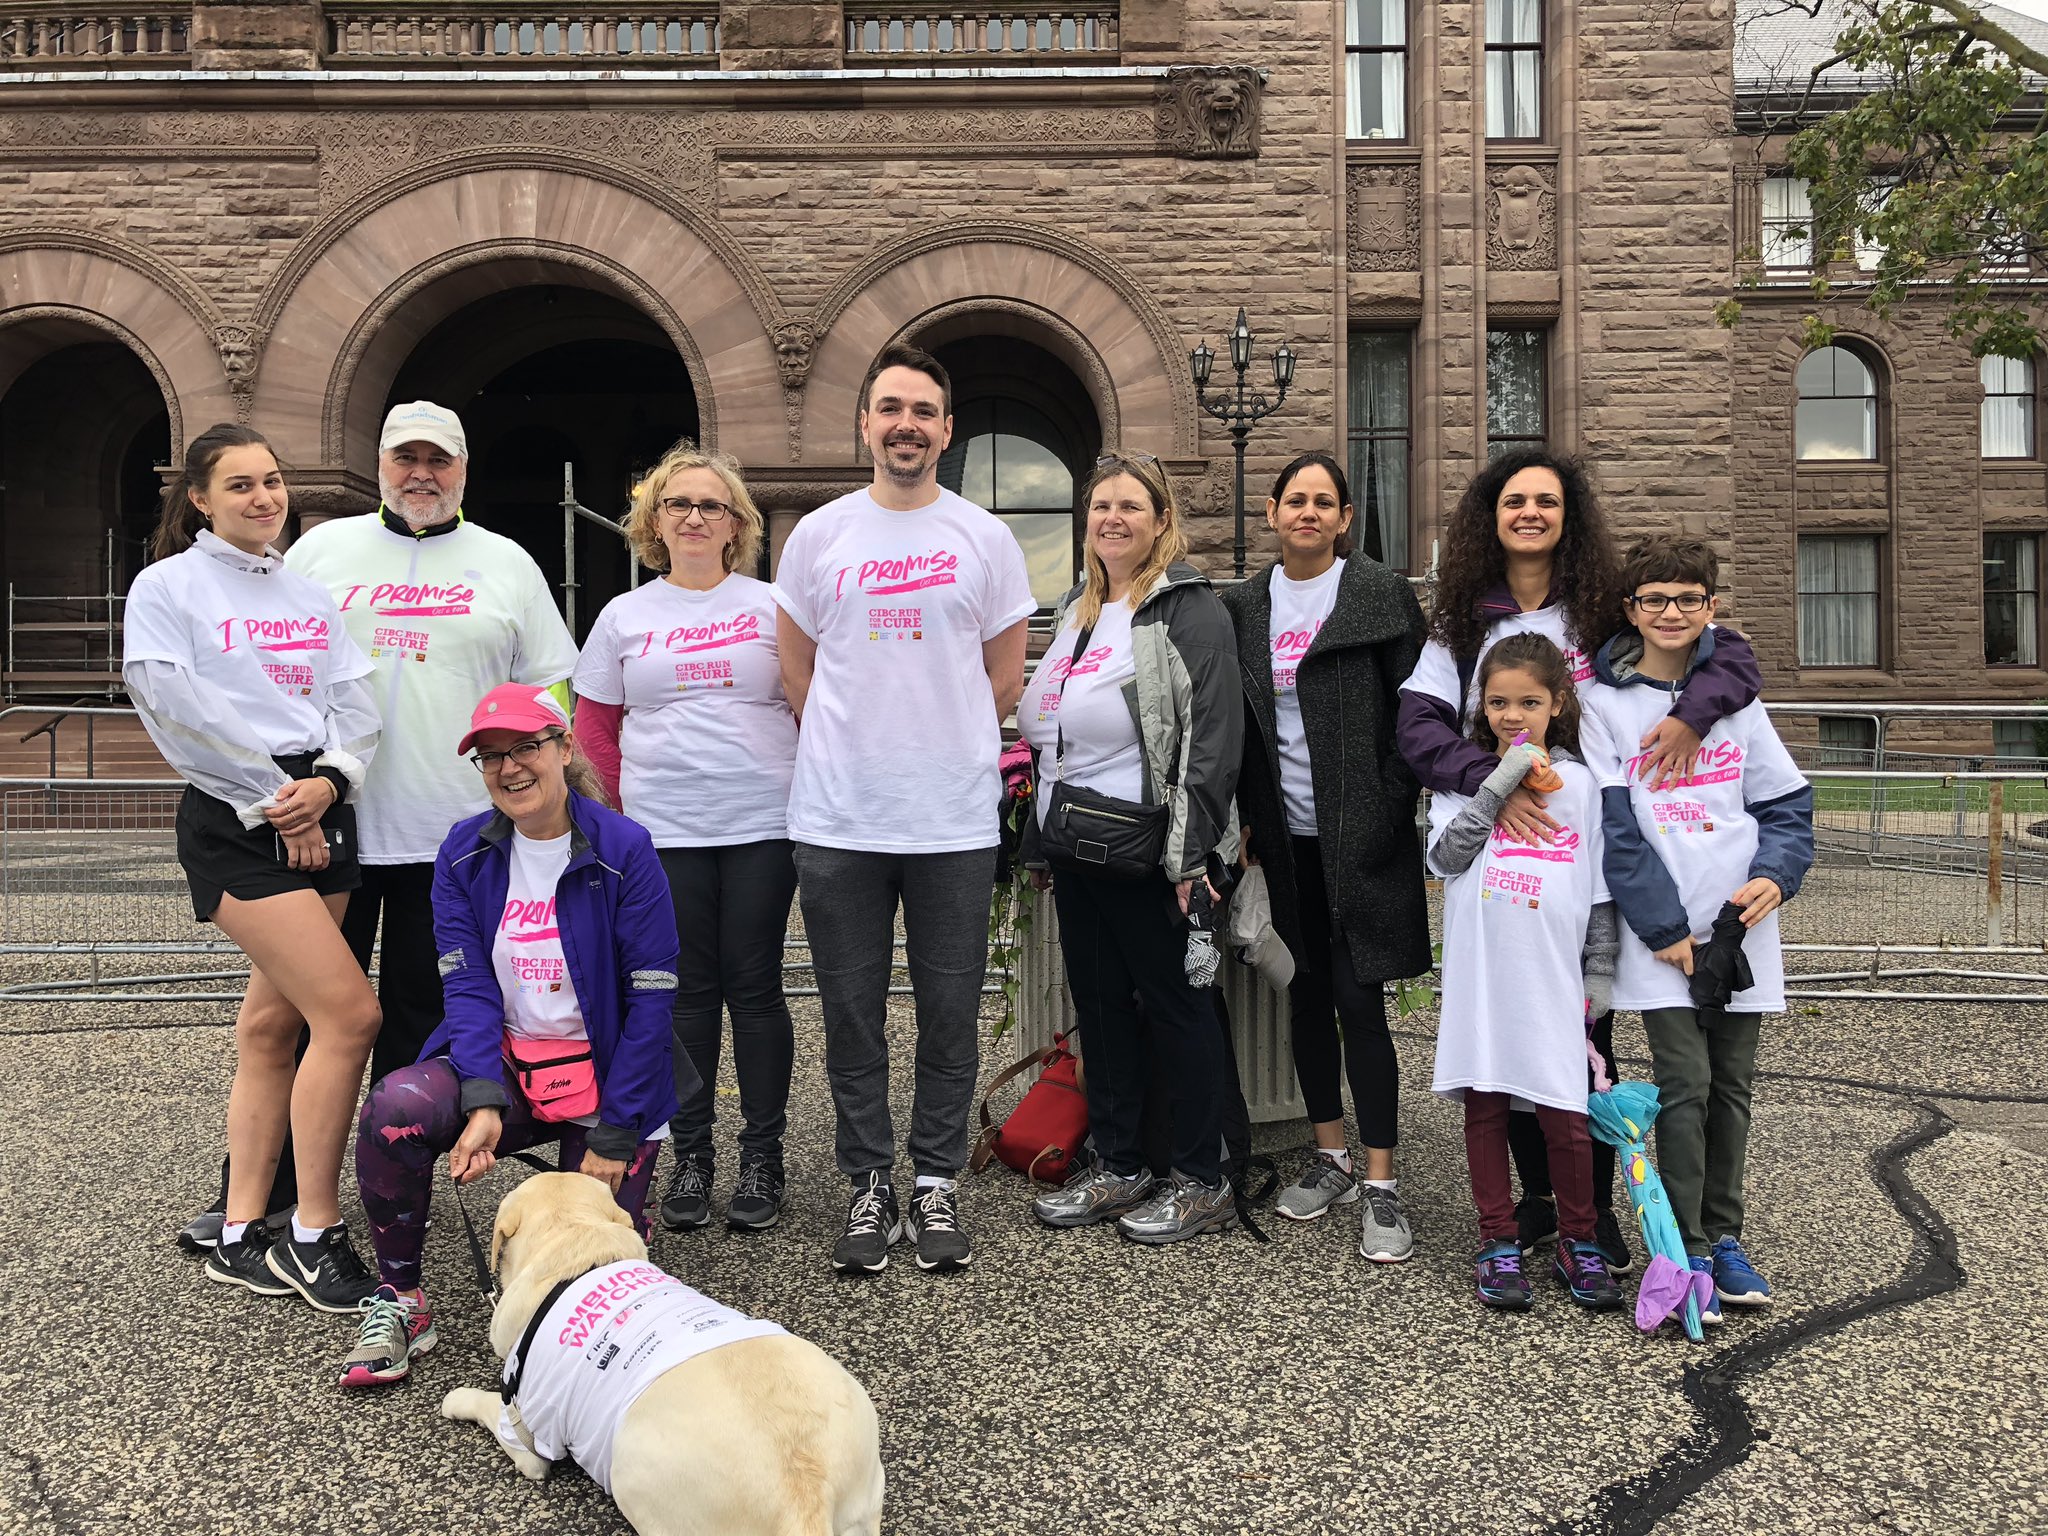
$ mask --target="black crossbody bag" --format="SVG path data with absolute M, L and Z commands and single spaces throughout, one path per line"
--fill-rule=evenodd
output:
M 1063 780 L 1064 740 L 1063 727 L 1057 728 L 1054 776 L 1040 839 L 1047 862 L 1055 869 L 1078 870 L 1109 879 L 1139 881 L 1160 873 L 1168 827 L 1168 807 L 1131 802 L 1068 783 Z M 1077 665 L 1092 635 L 1093 625 L 1080 629 L 1069 667 Z M 1062 701 L 1067 680 L 1064 676 L 1059 690 Z

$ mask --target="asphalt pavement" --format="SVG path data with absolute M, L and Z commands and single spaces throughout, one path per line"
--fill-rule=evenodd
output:
M 767 1235 L 659 1235 L 654 1257 L 692 1285 L 816 1340 L 864 1381 L 881 1415 L 890 1531 L 923 1536 L 1375 1532 L 2037 1532 L 2048 1528 L 2048 1298 L 2037 1278 L 2048 1243 L 2048 1066 L 2042 1009 L 1835 1003 L 1767 1026 L 1751 1159 L 1751 1249 L 1780 1297 L 1770 1314 L 1731 1317 L 1702 1347 L 1580 1312 L 1546 1279 L 1532 1316 L 1495 1316 L 1469 1296 L 1473 1225 L 1456 1108 L 1426 1094 L 1432 1021 L 1403 1023 L 1403 1192 L 1418 1228 L 1417 1259 L 1383 1269 L 1357 1257 L 1355 1213 L 1297 1228 L 1268 1213 L 1269 1245 L 1235 1234 L 1149 1251 L 1101 1230 L 1050 1233 L 1031 1222 L 1022 1178 L 1003 1170 L 968 1182 L 963 1205 L 978 1251 L 970 1273 L 930 1277 L 900 1256 L 873 1280 L 835 1278 L 826 1257 L 843 1216 L 815 1000 L 799 1000 L 786 1220 Z M 212 1193 L 232 1044 L 219 1007 L 77 1005 L 0 1011 L 9 1110 L 0 1120 L 0 1533 L 574 1534 L 624 1531 L 608 1501 L 572 1467 L 529 1485 L 478 1430 L 438 1418 L 443 1391 L 497 1378 L 448 1186 L 438 1190 L 427 1275 L 443 1341 L 405 1386 L 346 1397 L 333 1385 L 353 1324 L 208 1283 L 169 1238 Z M 731 1082 L 720 1096 L 721 1199 L 736 1168 Z M 908 1016 L 895 1020 L 899 1132 L 908 1124 Z M 1260 1133 L 1291 1175 L 1306 1131 L 1297 1124 Z M 469 1194 L 479 1220 L 522 1170 L 508 1164 Z M 1617 1044 L 1644 1071 L 1642 1037 L 1629 1021 Z M 985 1077 L 1010 1058 L 997 1045 L 984 1052 Z

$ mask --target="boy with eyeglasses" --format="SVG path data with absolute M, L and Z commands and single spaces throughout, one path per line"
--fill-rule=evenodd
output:
M 1715 648 L 1717 557 L 1702 541 L 1665 535 L 1646 538 L 1627 551 L 1622 572 L 1627 617 L 1632 627 L 1602 647 L 1582 696 L 1586 758 L 1603 785 L 1604 874 L 1625 926 L 1614 985 L 1613 1007 L 1641 1012 L 1662 1103 L 1656 1126 L 1659 1167 L 1693 1270 L 1711 1274 L 1716 1296 L 1704 1319 L 1719 1322 L 1721 1304 L 1767 1308 L 1772 1294 L 1743 1249 L 1744 1172 L 1761 1016 L 1784 1009 L 1784 975 L 1776 909 L 1797 890 L 1814 857 L 1811 790 L 1771 725 L 1760 699 L 1718 721 L 1704 737 L 1693 774 L 1657 787 L 1635 745 L 1666 712 Z M 1727 983 L 1716 993 L 1696 964 L 1711 933 L 1720 955 L 1710 970 Z M 1738 942 L 1750 983 L 1741 987 L 1728 953 Z

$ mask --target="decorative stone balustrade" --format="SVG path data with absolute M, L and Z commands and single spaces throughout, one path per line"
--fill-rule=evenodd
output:
M 399 8 L 344 4 L 325 7 L 328 61 L 340 66 L 416 66 L 426 62 L 458 62 L 466 66 L 609 67 L 716 66 L 720 45 L 718 8 L 711 4 L 669 6 L 654 10 L 582 9 L 514 4 Z
M 189 52 L 190 7 L 118 8 L 18 4 L 0 7 L 0 70 L 37 70 L 79 68 L 105 68 L 114 63 L 144 67 L 184 63 Z
M 986 65 L 1051 58 L 1076 63 L 1115 62 L 1118 50 L 1118 11 L 1112 7 L 1075 11 L 1045 10 L 984 10 L 941 5 L 880 5 L 850 4 L 846 6 L 845 53 L 848 64 L 900 64 L 907 55 L 924 64 Z

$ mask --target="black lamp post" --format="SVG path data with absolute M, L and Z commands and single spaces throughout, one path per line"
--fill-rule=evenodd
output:
M 1230 428 L 1235 458 L 1235 528 L 1233 563 L 1235 577 L 1244 578 L 1246 563 L 1244 464 L 1246 445 L 1252 424 L 1276 410 L 1285 398 L 1294 374 L 1295 356 L 1285 341 L 1278 346 L 1272 358 L 1274 394 L 1270 401 L 1262 394 L 1248 394 L 1246 378 L 1251 363 L 1253 335 L 1242 307 L 1229 337 L 1231 365 L 1235 374 L 1234 390 L 1212 399 L 1207 388 L 1216 355 L 1204 342 L 1191 352 L 1191 369 L 1200 407 Z

